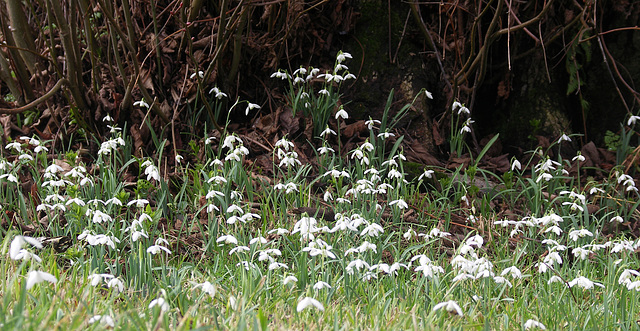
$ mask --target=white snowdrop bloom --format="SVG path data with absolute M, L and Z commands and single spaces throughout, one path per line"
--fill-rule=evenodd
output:
M 23 161 L 33 161 L 33 156 L 32 156 L 28 154 L 22 154 L 18 155 L 18 160 Z M 46 179 L 46 176 L 45 177 Z
M 584 249 L 580 247 L 577 247 L 572 250 L 572 254 L 576 257 L 578 257 L 582 260 L 586 260 L 589 255 L 591 252 L 590 250 Z
M 283 285 L 293 284 L 294 286 L 298 281 L 298 280 L 295 276 L 291 275 L 284 277 L 283 281 Z
M 277 262 L 273 262 L 269 264 L 268 269 L 269 270 L 275 270 L 284 268 L 285 269 L 289 269 L 289 268 L 286 264 Z
M 324 137 L 330 134 L 335 136 L 338 134 L 333 130 L 331 129 L 327 126 L 325 130 L 324 130 L 320 133 L 320 137 Z
M 546 329 L 545 325 L 535 320 L 529 319 L 524 324 L 524 328 L 525 330 L 537 328 L 541 330 L 546 330 Z
M 585 236 L 593 237 L 593 233 L 586 229 L 581 229 L 577 230 L 574 230 L 568 233 L 569 238 L 575 242 L 576 241 L 580 238 L 587 237 Z
M 309 297 L 305 297 L 299 301 L 296 308 L 297 312 L 300 312 L 309 307 L 314 307 L 320 311 L 324 311 L 324 306 L 317 300 L 313 298 Z
M 426 264 L 422 264 L 414 269 L 414 271 L 418 272 L 422 271 L 422 272 L 425 277 L 432 278 L 434 277 L 436 273 L 440 273 L 443 274 L 445 270 L 441 267 L 430 263 L 424 263 Z
M 237 245 L 238 243 L 237 239 L 232 235 L 228 234 L 229 235 L 223 235 L 218 238 L 217 238 L 216 242 L 218 243 L 231 244 Z
M 108 223 L 112 222 L 113 219 L 108 215 L 98 210 L 93 211 L 92 222 L 96 224 L 104 223 Z
M 192 289 L 200 288 L 203 292 L 207 294 L 211 297 L 214 298 L 217 291 L 217 287 L 208 281 L 203 282 L 205 283 L 200 283 L 195 285 Z
M 271 234 L 282 235 L 289 234 L 289 230 L 282 228 L 278 228 L 270 230 L 266 233 Z
M 470 111 L 467 107 L 463 106 L 459 108 L 457 114 L 459 115 L 463 114 L 466 115 L 470 115 Z
M 503 270 L 500 275 L 503 276 L 507 275 L 507 274 L 511 275 L 511 277 L 515 279 L 518 278 L 522 278 L 523 276 L 521 271 L 515 266 L 510 266 L 512 267 L 508 267 Z
M 147 253 L 149 253 L 153 255 L 155 255 L 161 252 L 161 251 L 165 251 L 167 254 L 171 254 L 171 252 L 167 247 L 160 245 L 153 245 L 147 248 Z
M 550 284 L 557 282 L 564 283 L 564 282 L 561 278 L 556 275 L 552 275 L 554 276 L 551 276 L 547 283 Z
M 559 236 L 563 232 L 561 228 L 559 226 L 553 225 L 545 230 L 544 233 L 547 233 L 552 232 Z
M 335 119 L 348 119 L 349 117 L 348 113 L 341 107 L 335 115 Z
M 115 323 L 112 317 L 108 315 L 95 315 L 89 319 L 88 322 L 89 324 L 93 324 L 97 322 L 102 325 L 105 326 L 113 328 L 115 327 Z
M 640 116 L 638 116 L 632 115 L 628 120 L 627 124 L 628 126 L 632 126 L 635 125 L 636 121 L 640 119 Z
M 352 59 L 352 55 L 350 53 L 339 51 L 336 59 L 338 63 L 342 63 L 343 62 L 347 59 Z
M 352 275 L 354 273 L 354 269 L 358 271 L 362 269 L 370 269 L 370 265 L 367 262 L 360 259 L 355 259 L 357 260 L 352 260 L 345 268 L 348 274 Z
M 411 238 L 417 234 L 414 230 L 410 228 L 403 234 L 403 238 L 406 240 L 410 240 Z
M 368 236 L 377 237 L 379 234 L 384 232 L 384 229 L 379 224 L 375 223 L 370 224 L 364 228 L 360 234 L 360 236 Z
M 42 243 L 38 239 L 26 236 L 17 235 L 12 241 L 10 245 L 9 254 L 11 259 L 16 260 L 22 259 L 20 255 L 24 249 L 25 244 L 29 244 L 41 250 L 43 247 Z
M 318 228 L 317 227 L 317 220 L 312 217 L 302 217 L 294 226 L 294 228 L 291 234 L 300 233 L 302 239 L 309 239 L 313 240 L 314 236 L 313 233 L 317 232 Z
M 506 284 L 510 289 L 512 286 L 511 282 L 504 277 L 500 276 L 494 276 L 493 278 L 496 283 L 499 284 Z
M 398 199 L 398 200 L 391 201 L 389 204 L 390 206 L 397 205 L 398 208 L 402 210 L 407 208 L 409 207 L 407 203 L 402 199 Z
M 114 288 L 116 293 L 121 292 L 119 293 L 123 292 L 124 288 L 124 283 L 118 278 L 115 277 L 107 281 L 107 287 L 110 288 Z
M 249 102 L 244 114 L 248 116 L 249 112 L 254 109 L 260 109 L 261 107 L 260 105 L 251 103 Z
M 213 87 L 209 92 L 209 94 L 214 94 L 214 97 L 218 99 L 219 100 L 223 98 L 224 97 L 228 97 L 226 93 L 224 93 L 217 87 Z
M 136 106 L 142 107 L 148 109 L 150 107 L 148 103 L 143 99 L 140 100 L 133 103 L 134 108 Z
M 420 181 L 424 179 L 425 178 L 433 178 L 434 172 L 435 174 L 434 170 L 426 170 L 418 177 L 418 181 Z
M 316 290 L 320 290 L 326 288 L 333 288 L 329 284 L 323 281 L 318 281 L 313 285 L 313 289 Z
M 521 170 L 521 164 L 517 159 L 513 159 L 513 161 L 511 165 L 511 171 L 514 171 L 516 169 Z
M 425 89 L 425 94 L 428 99 L 433 99 L 433 96 L 431 92 Z
M 152 309 L 157 306 L 158 307 L 159 307 L 162 312 L 165 312 L 169 310 L 170 308 L 169 304 L 163 297 L 159 297 L 151 301 L 148 307 L 150 309 Z
M 150 202 L 146 199 L 134 199 L 130 201 L 127 204 L 128 207 L 134 205 L 138 208 L 144 208 Z
M 257 236 L 259 237 L 252 238 L 249 242 L 250 245 L 257 244 L 255 243 L 261 244 L 265 244 L 269 241 L 267 239 L 261 236 Z
M 624 222 L 624 219 L 620 216 L 615 216 L 608 221 L 610 222 L 615 222 L 613 221 L 617 222 L 622 223 Z
M 588 290 L 594 288 L 594 286 L 598 286 L 604 288 L 604 285 L 600 283 L 594 282 L 585 277 L 581 276 L 579 276 L 568 283 L 569 287 L 579 286 L 580 287 Z
M 435 305 L 432 310 L 435 311 L 439 310 L 443 308 L 449 312 L 451 313 L 455 313 L 460 316 L 463 316 L 464 314 L 462 310 L 459 305 L 455 301 L 451 300 L 443 302 L 442 302 Z
M 0 175 L 0 180 L 3 179 L 8 180 L 6 181 L 12 182 L 17 184 L 18 182 L 18 180 L 16 176 L 12 174 L 2 174 L 4 175 Z M 44 182 L 43 185 L 44 187 Z
M 475 278 L 476 277 L 472 275 L 467 273 L 461 273 L 452 279 L 453 284 L 454 283 L 470 279 L 470 280 L 474 280 Z
M 562 141 L 566 141 L 570 142 L 572 141 L 570 137 L 563 133 L 559 139 L 558 139 L 557 143 L 561 143 Z
M 57 278 L 53 275 L 49 273 L 41 271 L 30 271 L 27 276 L 26 289 L 29 290 L 35 285 L 42 282 L 48 282 L 54 284 L 57 282 Z
M 246 246 L 236 246 L 229 251 L 229 255 L 231 255 L 235 253 L 238 253 L 250 251 L 250 248 Z
M 465 244 L 471 246 L 475 245 L 477 248 L 481 248 L 484 242 L 484 240 L 480 235 L 476 235 L 472 237 L 471 237 L 466 240 Z
M 90 280 L 90 285 L 95 287 L 101 284 L 103 280 L 107 281 L 106 280 L 114 278 L 115 276 L 111 274 L 92 274 L 87 277 L 87 279 Z
M 618 283 L 622 285 L 622 284 L 626 284 L 631 281 L 632 277 L 640 277 L 640 272 L 637 271 L 632 269 L 625 269 L 621 274 L 618 280 Z
M 363 253 L 370 250 L 374 252 L 375 253 L 377 253 L 377 246 L 374 244 L 367 241 L 364 241 L 359 247 L 358 245 L 357 251 Z

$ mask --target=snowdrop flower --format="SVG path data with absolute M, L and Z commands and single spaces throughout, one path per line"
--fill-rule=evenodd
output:
M 550 284 L 557 282 L 564 283 L 564 282 L 561 278 L 556 275 L 552 275 L 554 276 L 551 276 L 547 283 Z
M 314 307 L 320 311 L 324 311 L 324 306 L 317 300 L 313 298 L 309 297 L 305 297 L 299 301 L 296 308 L 297 312 L 300 312 L 309 307 Z
M 50 283 L 55 284 L 57 281 L 56 277 L 49 273 L 41 271 L 30 271 L 28 274 L 27 280 L 26 287 L 27 290 L 31 289 L 33 286 L 37 284 L 45 281 Z
M 425 94 L 428 99 L 433 99 L 433 97 L 432 93 L 425 89 Z
M 95 315 L 89 319 L 88 322 L 89 324 L 93 324 L 97 322 L 99 322 L 101 325 L 106 326 L 113 328 L 116 326 L 112 317 L 108 315 Z
M 578 230 L 574 230 L 568 233 L 568 235 L 574 242 L 578 240 L 580 238 L 587 236 L 593 237 L 593 233 L 589 231 L 586 229 L 582 229 Z
M 338 63 L 342 63 L 344 61 L 348 58 L 348 59 L 352 59 L 352 55 L 350 53 L 339 51 L 336 59 Z
M 87 277 L 87 279 L 91 281 L 90 282 L 91 286 L 97 286 L 104 280 L 111 279 L 115 277 L 114 275 L 108 274 L 92 274 Z
M 335 119 L 337 120 L 341 118 L 344 119 L 348 119 L 349 117 L 348 113 L 346 112 L 342 106 L 341 106 L 339 110 L 337 111 L 335 115 Z
M 148 109 L 150 107 L 148 103 L 143 99 L 139 100 L 141 101 L 137 101 L 133 103 L 133 106 L 138 106 L 142 108 L 143 107 Z
M 272 234 L 281 235 L 289 234 L 289 230 L 282 228 L 277 228 L 268 231 L 268 234 Z
M 463 106 L 461 106 L 458 110 L 458 115 L 464 114 L 466 115 L 470 115 L 470 111 L 467 107 Z
M 329 134 L 336 135 L 337 135 L 336 132 L 331 129 L 327 126 L 325 130 L 324 130 L 320 133 L 320 137 L 324 137 Z
M 0 175 L 0 180 L 3 179 L 8 180 L 6 181 L 12 182 L 17 184 L 18 182 L 18 181 L 17 177 L 12 174 L 2 174 L 4 175 Z M 43 185 L 44 187 L 44 182 Z
M 39 249 L 43 249 L 42 243 L 36 239 L 31 237 L 18 235 L 12 241 L 10 245 L 9 256 L 10 254 L 11 259 L 15 260 L 19 260 L 24 254 L 23 251 L 25 251 L 23 248 L 25 245 L 27 243 Z M 23 255 L 19 255 L 22 253 Z
M 318 281 L 313 285 L 313 289 L 316 290 L 320 290 L 326 288 L 333 288 L 329 284 L 323 281 Z
M 623 223 L 624 221 L 624 219 L 620 216 L 615 216 L 609 220 L 610 223 L 615 221 L 616 222 Z
M 574 157 L 572 159 L 573 162 L 577 161 L 580 162 L 584 162 L 586 159 L 579 151 L 578 154 Z
M 433 264 L 429 262 L 429 263 L 422 264 L 414 269 L 415 273 L 416 272 L 422 271 L 424 276 L 428 278 L 432 278 L 434 277 L 436 272 L 439 273 L 443 274 L 445 270 L 441 267 Z
M 530 329 L 537 328 L 541 330 L 546 330 L 546 329 L 545 325 L 537 321 L 530 319 L 524 323 L 524 329 L 526 330 Z
M 413 229 L 409 228 L 403 235 L 403 238 L 406 240 L 410 240 L 412 236 L 415 236 L 416 234 L 416 233 Z
M 224 97 L 227 97 L 227 94 L 220 91 L 221 90 L 217 87 L 213 87 L 209 92 L 209 94 L 214 94 L 214 97 L 220 100 L 221 99 Z
M 163 246 L 159 245 L 155 244 L 157 245 L 153 245 L 147 248 L 147 253 L 149 253 L 155 255 L 161 252 L 161 251 L 165 251 L 167 254 L 171 254 L 171 251 L 167 248 Z
M 467 119 L 464 123 L 463 126 L 460 131 L 460 134 L 462 134 L 466 132 L 469 133 L 471 132 L 471 124 L 475 123 L 475 121 L 471 119 Z
M 291 77 L 291 76 L 284 71 L 280 70 L 278 70 L 278 71 L 271 74 L 270 78 L 279 78 L 283 80 L 292 78 Z
M 631 280 L 632 276 L 639 277 L 640 277 L 640 272 L 637 271 L 632 269 L 625 269 L 621 274 L 618 280 L 618 283 L 622 285 L 623 284 L 627 284 L 632 281 Z
M 397 205 L 398 208 L 402 210 L 407 208 L 409 207 L 407 203 L 402 199 L 398 199 L 398 200 L 391 201 L 389 204 L 390 206 Z
M 572 254 L 576 257 L 578 257 L 582 260 L 586 260 L 586 259 L 589 255 L 591 252 L 591 251 L 584 249 L 580 247 L 577 247 L 572 250 Z
M 420 181 L 424 179 L 425 178 L 433 178 L 434 172 L 435 174 L 434 170 L 426 170 L 418 177 L 418 181 Z
M 114 288 L 116 293 L 121 292 L 123 292 L 124 288 L 124 285 L 122 281 L 118 278 L 115 278 L 115 277 L 107 281 L 107 287 L 110 288 Z
M 516 169 L 521 170 L 521 164 L 517 159 L 513 159 L 513 161 L 511 165 L 511 171 L 514 171 Z
M 363 230 L 360 234 L 360 236 L 366 236 L 364 235 L 370 236 L 377 237 L 379 234 L 384 232 L 384 229 L 379 224 L 375 223 L 371 223 L 363 229 Z
M 570 137 L 563 133 L 561 137 L 558 139 L 557 143 L 561 143 L 562 141 L 566 141 L 570 142 L 572 141 Z
M 593 289 L 594 285 L 599 287 L 604 288 L 604 285 L 599 283 L 594 282 L 585 277 L 581 276 L 579 276 L 573 280 L 568 283 L 569 287 L 579 286 L 580 287 L 589 290 L 589 289 Z
M 224 236 L 220 236 L 216 241 L 217 243 L 232 244 L 237 245 L 238 242 L 236 238 L 232 235 L 222 235 Z
M 153 309 L 154 307 L 158 306 L 162 312 L 165 312 L 169 310 L 171 308 L 170 307 L 167 301 L 162 297 L 159 297 L 151 301 L 148 307 L 149 309 Z
M 203 283 L 201 283 L 194 286 L 193 289 L 200 288 L 205 293 L 206 293 L 213 298 L 215 295 L 217 291 L 216 286 L 209 282 L 210 281 L 206 281 Z
M 516 266 L 512 266 L 507 268 L 506 268 L 502 271 L 500 275 L 503 276 L 510 274 L 514 279 L 517 278 L 522 278 L 522 273 Z
M 640 116 L 638 116 L 632 115 L 628 120 L 627 124 L 629 125 L 627 126 L 631 126 L 635 125 L 636 121 L 640 119 Z
M 93 212 L 92 221 L 93 223 L 97 224 L 104 223 L 108 223 L 112 222 L 112 217 L 98 210 L 97 210 Z M 90 210 L 86 211 L 89 212 L 89 211 Z
M 379 138 L 386 139 L 390 137 L 394 137 L 396 135 L 387 131 L 384 132 L 380 133 L 376 136 Z
M 197 71 L 199 72 L 195 72 L 190 75 L 190 79 L 192 79 L 196 77 L 196 75 L 201 79 L 205 78 L 204 77 L 204 72 L 202 71 Z
M 15 141 L 10 143 L 9 143 L 4 147 L 7 149 L 13 149 L 15 152 L 20 153 L 22 150 L 22 146 L 19 142 Z
M 146 199 L 134 199 L 130 201 L 127 204 L 128 207 L 135 204 L 136 207 L 139 208 L 143 208 L 150 202 Z
M 432 310 L 435 311 L 445 308 L 448 312 L 458 314 L 459 316 L 463 316 L 464 314 L 462 310 L 459 305 L 455 301 L 451 300 L 443 302 L 442 302 L 435 305 Z
M 293 284 L 294 286 L 298 281 L 298 280 L 295 276 L 291 275 L 287 276 L 283 279 L 283 285 Z
M 510 289 L 512 286 L 512 285 L 510 281 L 505 278 L 501 276 L 494 276 L 493 278 L 495 282 L 495 283 L 500 284 L 506 284 Z
M 370 130 L 377 124 L 381 124 L 381 121 L 377 120 L 373 120 L 370 116 L 369 120 L 365 121 L 365 125 L 366 124 L 368 129 Z
M 254 109 L 259 109 L 262 107 L 257 104 L 255 104 L 248 102 L 248 105 L 245 111 L 245 115 L 247 115 L 248 117 L 249 112 Z

